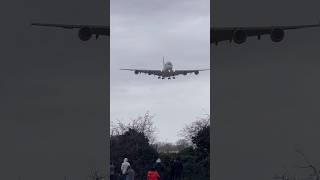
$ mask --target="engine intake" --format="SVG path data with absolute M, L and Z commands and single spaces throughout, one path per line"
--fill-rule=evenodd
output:
M 92 32 L 90 28 L 88 27 L 83 27 L 79 29 L 79 33 L 78 34 L 79 38 L 83 41 L 89 41 L 87 40 L 91 39 L 92 35 Z
M 279 42 L 283 40 L 284 38 L 284 36 L 285 34 L 283 29 L 273 29 L 271 32 L 270 36 L 272 41 L 275 42 Z
M 134 72 L 135 74 L 139 74 L 139 73 L 136 69 Z
M 242 43 L 246 42 L 247 38 L 247 35 L 245 31 L 241 30 L 236 30 L 235 32 L 234 30 L 233 37 L 233 41 L 238 44 L 242 44 Z
M 194 72 L 196 76 L 197 75 L 199 74 L 199 71 L 196 71 Z

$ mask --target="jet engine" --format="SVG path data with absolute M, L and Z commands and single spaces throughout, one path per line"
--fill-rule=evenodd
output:
M 139 74 L 139 73 L 136 69 L 134 72 L 136 75 Z
M 90 28 L 88 27 L 83 27 L 79 29 L 79 33 L 78 34 L 79 38 L 83 41 L 89 41 L 87 40 L 91 39 L 92 35 L 92 32 Z
M 272 41 L 275 42 L 279 42 L 283 40 L 284 38 L 285 33 L 283 29 L 280 29 L 276 28 L 278 29 L 273 29 L 271 32 L 270 36 Z
M 242 44 L 242 43 L 246 42 L 247 38 L 247 35 L 245 31 L 241 30 L 235 30 L 233 33 L 233 41 L 238 44 Z
M 197 75 L 199 74 L 199 71 L 196 71 L 194 72 L 196 76 Z

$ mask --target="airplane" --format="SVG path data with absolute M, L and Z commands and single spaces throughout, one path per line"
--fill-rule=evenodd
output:
M 247 41 L 247 38 L 252 36 L 256 36 L 258 40 L 260 40 L 262 35 L 270 35 L 270 39 L 274 42 L 280 42 L 284 39 L 285 33 L 286 30 L 290 30 L 307 28 L 320 27 L 320 22 L 317 24 L 302 25 L 290 26 L 268 26 L 246 27 L 218 27 L 210 28 L 210 44 L 215 43 L 217 46 L 219 42 L 226 41 L 233 42 L 237 44 L 241 44 Z
M 31 23 L 32 26 L 54 27 L 58 28 L 71 29 L 79 29 L 78 31 L 78 35 L 79 39 L 83 41 L 87 41 L 91 39 L 94 34 L 97 40 L 100 36 L 110 36 L 110 30 L 109 26 L 97 25 L 76 25 L 60 24 L 56 24 L 38 23 Z
M 217 46 L 219 42 L 226 41 L 233 42 L 237 44 L 241 44 L 247 41 L 247 38 L 253 36 L 257 36 L 257 39 L 260 40 L 262 35 L 270 35 L 271 40 L 274 42 L 280 42 L 284 39 L 285 31 L 289 30 L 309 28 L 320 27 L 320 23 L 316 24 L 303 25 L 289 26 L 268 26 L 246 27 L 210 27 L 210 44 L 214 43 Z M 71 29 L 79 29 L 78 34 L 79 38 L 83 41 L 87 41 L 91 39 L 92 35 L 95 35 L 97 40 L 100 35 L 106 36 L 110 36 L 110 26 L 82 25 L 77 25 L 57 24 L 35 23 L 31 23 L 31 25 L 36 26 L 41 26 L 62 28 Z
M 173 67 L 173 66 L 172 62 L 168 61 L 166 63 L 163 56 L 163 68 L 160 70 L 152 70 L 134 69 L 119 69 L 121 70 L 134 71 L 135 74 L 145 73 L 145 74 L 158 76 L 158 79 L 165 79 L 166 77 L 169 79 L 175 79 L 175 76 L 180 75 L 186 75 L 189 73 L 193 73 L 196 75 L 198 75 L 200 71 L 204 71 L 209 70 L 211 69 L 206 69 L 188 70 L 175 70 Z

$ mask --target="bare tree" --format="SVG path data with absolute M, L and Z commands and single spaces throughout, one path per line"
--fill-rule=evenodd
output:
M 210 116 L 211 115 L 207 114 L 203 117 L 198 118 L 198 120 L 194 122 L 189 125 L 186 125 L 182 130 L 179 135 L 181 136 L 191 144 L 192 140 L 192 136 L 193 137 L 204 127 L 206 127 L 210 125 Z
M 142 116 L 137 116 L 139 117 L 130 121 L 132 122 L 126 123 L 122 122 L 118 120 L 117 121 L 116 123 L 114 122 L 111 123 L 111 131 L 110 129 L 111 136 L 117 135 L 121 135 L 128 131 L 130 129 L 132 129 L 142 133 L 148 138 L 150 143 L 152 144 L 155 142 L 156 138 L 155 134 L 156 130 L 155 125 L 154 127 L 153 119 L 155 116 L 156 115 L 151 115 L 149 111 L 148 111 Z
M 320 179 L 319 172 L 319 171 L 316 166 L 312 163 L 311 162 L 307 157 L 302 150 L 296 149 L 295 151 L 303 158 L 305 165 L 301 166 L 299 166 L 299 168 L 308 169 L 309 169 L 313 172 L 312 173 L 309 177 L 310 178 L 316 178 L 316 180 L 319 180 Z

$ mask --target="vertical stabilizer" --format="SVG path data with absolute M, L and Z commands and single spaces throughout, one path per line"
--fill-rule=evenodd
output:
M 163 68 L 165 66 L 164 57 L 163 55 L 163 62 L 162 60 L 163 64 Z

